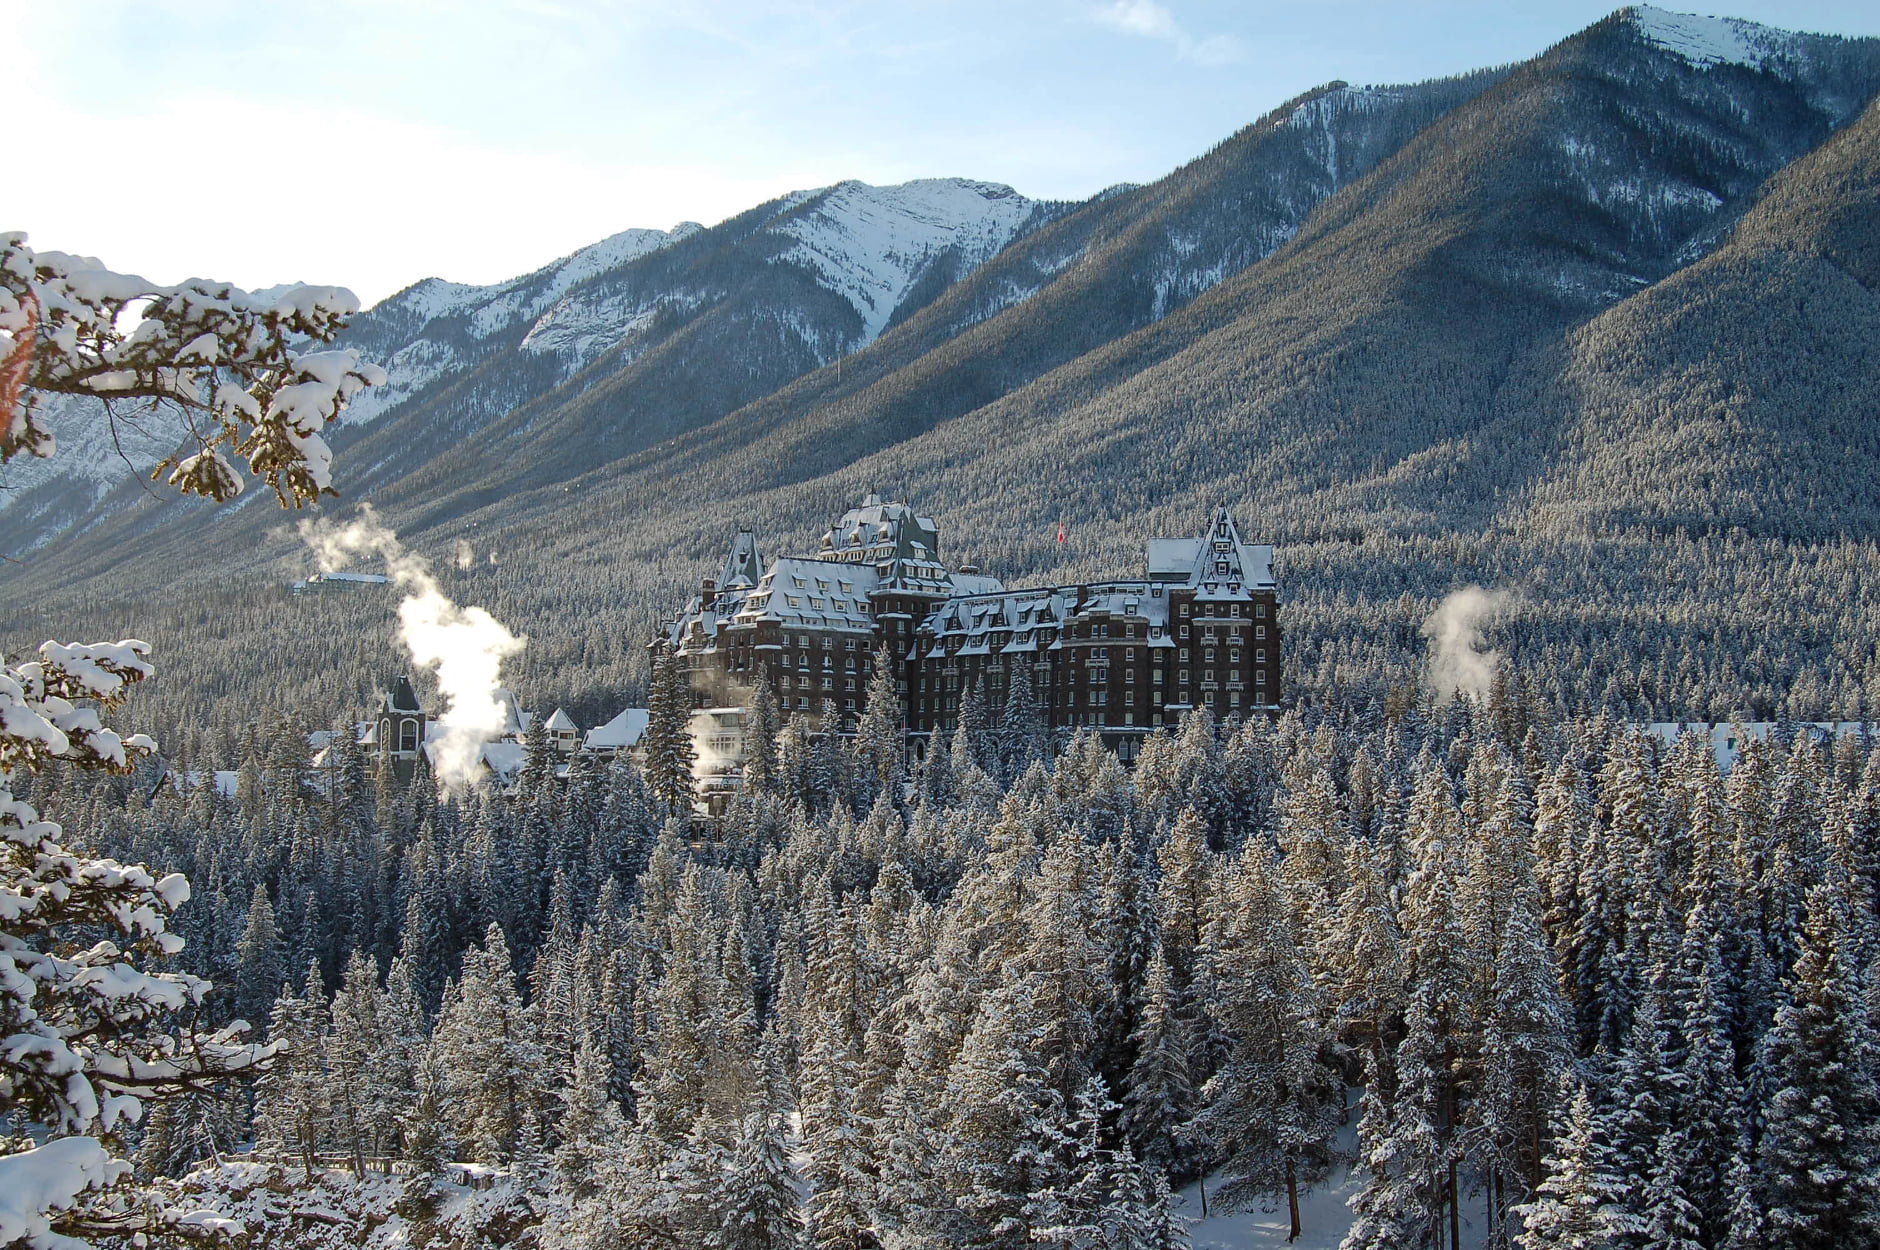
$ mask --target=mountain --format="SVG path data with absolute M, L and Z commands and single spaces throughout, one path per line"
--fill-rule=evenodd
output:
M 395 384 L 335 438 L 348 503 L 368 497 L 417 548 L 441 555 L 461 540 L 502 563 L 463 574 L 462 592 L 574 641 L 531 649 L 560 691 L 639 680 L 638 642 L 739 523 L 787 545 L 807 541 L 842 503 L 872 487 L 922 499 L 965 555 L 1012 578 L 1067 578 L 1133 568 L 1148 535 L 1184 532 L 1215 501 L 1241 501 L 1243 526 L 1279 543 L 1294 591 L 1302 683 L 1329 680 L 1331 654 L 1371 675 L 1403 641 L 1401 617 L 1456 576 L 1507 576 L 1535 586 L 1534 645 L 1585 647 L 1591 616 L 1626 621 L 1666 667 L 1713 672 L 1717 700 L 1749 670 L 1697 620 L 1723 620 L 1772 656 L 1754 682 L 1828 662 L 1789 639 L 1788 608 L 1738 620 L 1756 566 L 1880 537 L 1872 345 L 1880 44 L 1631 7 L 1518 64 L 1422 85 L 1358 88 L 1335 82 L 1284 104 L 1162 180 L 1072 204 L 1038 204 L 990 185 L 950 180 L 877 190 L 852 184 L 781 198 L 709 229 L 629 236 L 567 281 L 554 269 L 481 291 L 422 283 L 357 319 L 348 339 L 394 362 Z M 121 486 L 0 583 L 13 602 L 113 604 L 146 612 L 155 569 L 178 600 L 305 566 L 272 508 L 159 503 Z M 1868 660 L 1837 653 L 1819 688 L 1857 688 Z M 1665 543 L 1707 581 L 1641 575 Z M 1068 552 L 1037 539 L 1062 516 L 1076 537 Z M 1830 613 L 1866 612 L 1863 589 Z M 354 665 L 370 644 L 335 639 Z M 22 610 L 0 626 L 36 629 Z
M 627 230 L 524 276 L 484 288 L 427 278 L 356 317 L 339 342 L 387 366 L 390 381 L 354 402 L 329 440 L 361 468 L 354 494 L 375 491 L 544 396 L 577 397 L 600 387 L 634 416 L 611 422 L 605 434 L 623 446 L 646 446 L 705 415 L 715 416 L 872 340 L 889 324 L 1059 210 L 1027 199 L 1003 186 L 960 179 L 929 179 L 881 189 L 855 182 L 787 195 L 708 230 L 688 222 L 669 231 Z M 81 440 L 80 454 L 33 465 L 9 465 L 0 512 L 29 543 L 48 538 L 95 506 L 94 520 L 143 503 L 140 488 L 121 485 L 126 467 L 90 409 L 73 405 L 54 431 Z M 161 413 L 145 419 L 127 452 L 133 467 L 147 470 L 183 436 L 181 419 Z

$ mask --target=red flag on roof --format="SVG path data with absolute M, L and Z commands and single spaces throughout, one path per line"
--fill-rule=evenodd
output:
M 1061 544 L 1065 542 L 1066 538 L 1064 522 L 1061 519 L 1058 524 L 1055 542 Z

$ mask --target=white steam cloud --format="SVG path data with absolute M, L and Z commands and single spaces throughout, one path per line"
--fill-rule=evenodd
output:
M 433 766 L 441 785 L 453 787 L 471 784 L 479 777 L 482 744 L 499 739 L 505 723 L 504 707 L 497 698 L 502 660 L 521 651 L 527 639 L 516 636 L 481 607 L 461 607 L 443 594 L 424 560 L 406 551 L 393 532 L 379 522 L 369 506 L 363 506 L 359 519 L 342 526 L 326 520 L 303 520 L 297 529 L 315 555 L 323 572 L 341 569 L 354 555 L 375 554 L 384 557 L 388 573 L 407 596 L 399 605 L 400 634 L 416 664 L 435 669 L 443 705 L 437 720 L 443 734 L 433 741 Z
M 1423 624 L 1420 631 L 1430 642 L 1425 679 L 1440 705 L 1447 705 L 1462 693 L 1479 699 L 1488 696 L 1501 657 L 1498 652 L 1486 650 L 1482 627 L 1502 615 L 1515 601 L 1507 592 L 1486 590 L 1476 585 L 1470 585 L 1449 594 Z
M 456 567 L 460 570 L 469 570 L 473 565 L 475 558 L 474 548 L 468 540 L 460 538 L 456 541 L 454 555 Z

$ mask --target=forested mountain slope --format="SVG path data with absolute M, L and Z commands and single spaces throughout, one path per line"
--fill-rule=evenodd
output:
M 1810 537 L 1876 533 L 1880 513 L 1880 423 L 1875 418 L 1875 379 L 1880 377 L 1880 105 L 1781 173 L 1719 251 L 1577 329 L 1566 342 L 1567 361 L 1535 404 L 1543 423 L 1555 424 L 1560 449 L 1519 518 L 1536 528 L 1681 528 L 1698 533 L 1729 529 Z

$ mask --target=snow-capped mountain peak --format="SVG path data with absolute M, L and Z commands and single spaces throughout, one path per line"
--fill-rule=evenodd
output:
M 962 272 L 975 267 L 1007 245 L 1033 213 L 1034 203 L 1008 186 L 960 178 L 936 178 L 880 188 L 849 180 L 812 195 L 777 230 L 797 240 L 778 260 L 802 266 L 849 301 L 864 322 L 859 347 L 878 337 L 925 268 L 949 249 L 956 249 Z
M 1700 66 L 1730 64 L 1759 67 L 1770 58 L 1789 51 L 1795 42 L 1794 34 L 1745 20 L 1677 13 L 1643 4 L 1624 9 L 1624 14 L 1645 40 Z

